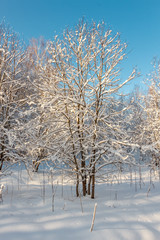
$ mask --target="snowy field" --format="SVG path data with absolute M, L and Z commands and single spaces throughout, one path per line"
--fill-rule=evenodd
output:
M 44 174 L 44 172 L 36 173 L 31 173 L 30 178 L 25 170 L 20 170 L 8 177 L 4 177 L 0 180 L 0 184 L 4 184 L 3 195 L 3 201 L 0 205 L 0 240 L 69 240 L 74 239 L 79 240 L 83 239 L 90 240 L 136 240 L 155 240 L 159 239 L 160 233 L 160 184 L 158 175 L 152 172 L 152 176 L 147 172 L 143 172 L 141 182 L 137 174 L 132 174 L 132 182 L 129 174 L 120 175 L 118 179 L 114 178 L 107 183 L 98 183 L 96 186 L 96 198 L 92 201 L 89 196 L 80 198 L 75 198 L 74 184 L 62 176 L 54 176 L 54 185 L 51 184 L 51 178 L 50 174 Z M 97 207 L 93 231 L 90 231 L 95 203 L 97 203 Z M 54 198 L 51 197 L 54 193 Z

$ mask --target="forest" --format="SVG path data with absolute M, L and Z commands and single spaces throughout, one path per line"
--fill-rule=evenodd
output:
M 0 25 L 0 181 L 14 170 L 13 166 L 23 166 L 27 172 L 38 172 L 43 169 L 57 174 L 62 172 L 74 181 L 75 195 L 79 197 L 89 195 L 93 200 L 95 196 L 95 187 L 98 181 L 104 182 L 111 176 L 128 171 L 132 171 L 135 167 L 139 169 L 145 167 L 150 171 L 160 171 L 160 123 L 160 65 L 158 60 L 153 61 L 152 72 L 145 77 L 145 93 L 138 88 L 131 90 L 130 94 L 124 94 L 124 87 L 139 77 L 140 73 L 134 68 L 126 80 L 121 78 L 121 63 L 126 60 L 127 44 L 122 41 L 119 33 L 114 33 L 103 23 L 97 24 L 93 22 L 90 24 L 82 20 L 73 29 L 65 29 L 61 36 L 55 36 L 53 40 L 31 39 L 27 46 L 4 20 Z

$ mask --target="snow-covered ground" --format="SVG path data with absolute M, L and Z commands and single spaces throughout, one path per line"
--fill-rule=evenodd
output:
M 118 182 L 117 180 L 107 183 L 100 183 L 96 185 L 96 196 L 95 200 L 91 200 L 89 196 L 80 198 L 75 198 L 74 184 L 63 177 L 63 181 L 61 176 L 54 176 L 54 201 L 52 201 L 52 193 L 51 176 L 43 173 L 45 172 L 35 173 L 31 173 L 30 178 L 24 170 L 15 173 L 8 177 L 3 177 L 0 181 L 0 185 L 4 183 L 3 196 L 3 203 L 0 204 L 0 240 L 69 240 L 73 239 L 80 240 L 99 240 L 97 239 L 106 240 L 155 240 L 159 239 L 160 233 L 160 184 L 158 176 L 153 174 L 151 180 L 148 172 L 144 172 L 142 176 L 141 189 L 138 174 L 135 181 L 135 174 L 133 174 L 131 184 L 130 175 L 125 174 L 120 177 Z M 95 202 L 97 207 L 93 231 L 90 232 Z

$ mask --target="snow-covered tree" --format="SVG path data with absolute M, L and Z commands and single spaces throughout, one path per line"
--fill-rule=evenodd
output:
M 28 93 L 27 98 L 27 102 L 23 112 L 21 114 L 19 121 L 19 133 L 18 137 L 21 143 L 21 148 L 23 148 L 23 158 L 30 168 L 32 166 L 34 171 L 38 171 L 39 166 L 41 162 L 45 161 L 47 156 L 47 150 L 44 145 L 47 145 L 47 141 L 45 138 L 47 130 L 47 127 L 44 121 L 44 117 L 45 111 L 43 104 L 45 104 L 45 101 L 42 95 L 46 92 L 45 83 L 47 77 L 48 79 L 48 75 L 47 59 L 45 43 L 43 39 L 32 39 L 27 49 L 26 54 L 25 66 L 27 74 L 27 79 L 26 84 Z
M 16 147 L 16 141 L 15 143 L 16 133 L 15 129 L 18 124 L 18 116 L 20 112 L 22 107 L 25 103 L 26 90 L 25 83 L 25 72 L 23 68 L 24 58 L 25 60 L 24 52 L 22 49 L 18 36 L 14 33 L 10 27 L 6 25 L 4 21 L 0 25 L 0 170 L 2 169 L 4 161 L 14 162 L 18 160 L 19 153 Z
M 117 106 L 121 105 L 116 95 L 125 84 L 136 77 L 135 69 L 125 81 L 120 80 L 120 64 L 126 56 L 125 52 L 127 45 L 121 42 L 119 34 L 113 34 L 111 30 L 107 30 L 104 23 L 96 25 L 95 23 L 89 24 L 81 21 L 73 30 L 66 30 L 61 39 L 56 36 L 54 41 L 48 43 L 48 59 L 47 64 L 43 66 L 41 74 L 41 85 L 40 90 L 43 94 L 39 103 L 44 110 L 44 120 L 43 125 L 47 125 L 46 139 L 44 145 L 51 150 L 52 158 L 62 162 L 66 168 L 76 175 L 76 194 L 79 195 L 79 183 L 82 182 L 83 196 L 87 191 L 87 180 L 88 182 L 88 194 L 91 188 L 91 198 L 95 198 L 95 180 L 97 172 L 102 168 L 110 164 L 115 165 L 129 161 L 128 157 L 124 150 L 124 143 L 127 138 L 122 129 L 122 113 L 124 109 L 119 110 Z
M 125 99 L 127 107 L 127 109 L 124 114 L 125 114 L 124 120 L 124 126 L 127 132 L 128 138 L 130 143 L 128 146 L 128 152 L 132 152 L 136 159 L 137 163 L 143 162 L 145 159 L 145 155 L 143 152 L 142 148 L 144 144 L 144 134 L 143 130 L 145 123 L 145 115 L 142 98 L 142 94 L 139 88 L 136 87 L 130 95 Z
M 143 140 L 144 144 L 143 149 L 144 152 L 150 154 L 151 159 L 152 167 L 156 166 L 160 166 L 160 115 L 160 65 L 156 60 L 155 62 L 153 71 L 150 75 L 147 81 L 148 89 L 148 94 L 143 98 L 144 100 L 144 110 L 146 115 L 145 116 L 145 123 L 143 129 Z

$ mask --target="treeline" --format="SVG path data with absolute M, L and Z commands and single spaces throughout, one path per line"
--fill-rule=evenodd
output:
M 76 195 L 79 196 L 81 183 L 83 195 L 90 194 L 91 198 L 95 198 L 95 189 L 96 177 L 105 176 L 109 170 L 116 171 L 122 171 L 127 166 L 131 167 L 142 163 L 153 168 L 159 167 L 159 123 L 160 115 L 159 111 L 160 65 L 156 63 L 148 81 L 149 85 L 147 94 L 144 96 L 137 90 L 126 97 L 121 93 L 124 85 L 138 77 L 138 74 L 134 68 L 126 80 L 120 79 L 120 64 L 125 59 L 127 45 L 120 40 L 119 33 L 115 34 L 102 23 L 97 25 L 95 23 L 89 24 L 81 20 L 73 30 L 66 29 L 61 37 L 55 36 L 54 41 L 32 40 L 26 49 L 15 32 L 3 22 L 0 26 L 0 171 L 1 177 L 6 169 L 17 162 L 25 164 L 26 168 L 38 171 L 40 164 L 45 162 L 47 166 L 66 171 L 75 179 Z

